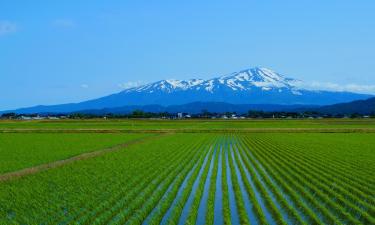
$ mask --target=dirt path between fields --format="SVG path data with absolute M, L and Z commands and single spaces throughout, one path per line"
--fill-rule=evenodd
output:
M 151 140 L 160 138 L 162 136 L 169 135 L 167 134 L 157 134 L 159 135 L 154 135 L 134 140 L 129 141 L 125 143 L 120 144 L 106 148 L 95 151 L 83 153 L 79 155 L 74 156 L 70 158 L 51 162 L 31 167 L 16 171 L 4 173 L 5 174 L 0 174 L 0 183 L 8 181 L 12 179 L 19 178 L 24 176 L 33 174 L 53 168 L 60 167 L 67 164 L 77 161 L 91 158 L 99 156 L 110 152 L 117 151 L 130 146 L 146 142 Z

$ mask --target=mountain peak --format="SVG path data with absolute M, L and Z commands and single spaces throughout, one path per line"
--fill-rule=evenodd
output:
M 127 92 L 135 91 L 140 92 L 146 91 L 150 93 L 157 92 L 164 92 L 171 93 L 175 91 L 184 91 L 189 90 L 213 92 L 219 89 L 230 89 L 234 91 L 245 90 L 250 90 L 256 88 L 260 88 L 264 91 L 268 91 L 272 89 L 278 89 L 283 88 L 296 90 L 297 89 L 294 84 L 297 80 L 286 77 L 267 68 L 261 67 L 255 67 L 253 68 L 243 70 L 219 77 L 207 80 L 197 79 L 184 80 L 168 79 L 125 90 Z
M 251 86 L 261 88 L 264 90 L 269 90 L 273 88 L 283 88 L 296 89 L 295 84 L 297 80 L 291 78 L 287 78 L 282 75 L 271 70 L 267 68 L 261 67 L 256 67 L 244 70 L 223 76 L 219 78 L 219 82 L 223 84 L 228 83 L 232 86 L 237 85 L 242 90 L 241 86 Z
M 20 109 L 17 112 L 25 113 L 56 112 L 56 113 L 69 112 L 88 109 L 95 109 L 119 107 L 134 105 L 170 105 L 183 104 L 200 101 L 201 102 L 224 102 L 234 104 L 273 104 L 290 105 L 294 104 L 317 105 L 325 105 L 369 98 L 374 96 L 345 92 L 313 91 L 300 88 L 299 81 L 282 75 L 267 68 L 257 67 L 248 69 L 242 70 L 223 76 L 206 80 L 199 79 L 179 80 L 172 79 L 162 80 L 140 86 L 127 89 L 121 92 L 100 98 L 73 104 L 66 104 L 50 106 L 43 106 Z

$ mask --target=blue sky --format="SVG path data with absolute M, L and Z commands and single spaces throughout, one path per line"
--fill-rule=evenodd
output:
M 253 0 L 241 1 L 93 1 L 76 0 L 54 1 L 44 1 L 2 0 L 0 6 L 0 110 L 40 104 L 52 104 L 81 101 L 120 91 L 124 88 L 139 83 L 145 83 L 170 78 L 180 79 L 197 78 L 210 78 L 247 68 L 257 66 L 267 67 L 285 75 L 305 81 L 306 85 L 315 88 L 356 91 L 375 94 L 375 75 L 373 71 L 375 55 L 375 1 L 367 0 L 357 1 L 347 0 L 257 1 Z

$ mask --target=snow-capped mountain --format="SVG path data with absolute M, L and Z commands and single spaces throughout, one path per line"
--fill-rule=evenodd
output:
M 292 90 L 296 93 L 298 93 L 296 85 L 299 81 L 291 78 L 287 78 L 273 71 L 266 68 L 255 68 L 245 70 L 216 78 L 208 80 L 197 79 L 185 80 L 164 80 L 125 90 L 126 93 L 137 92 L 146 92 L 150 93 L 157 92 L 163 92 L 170 93 L 178 91 L 183 91 L 190 90 L 201 91 L 203 90 L 212 93 L 221 89 L 229 89 L 233 91 L 247 91 L 259 88 L 264 91 L 288 89 Z
M 221 102 L 235 104 L 252 104 L 305 105 L 327 105 L 365 99 L 373 97 L 369 95 L 345 92 L 315 91 L 300 88 L 301 81 L 284 76 L 269 69 L 256 67 L 207 80 L 198 79 L 182 80 L 163 80 L 156 82 L 127 89 L 121 92 L 100 98 L 79 103 L 68 104 L 49 106 L 39 106 L 17 110 L 17 112 L 25 113 L 44 112 L 68 112 L 92 109 L 96 109 L 120 107 L 134 105 L 159 105 L 163 106 L 184 104 L 194 102 Z

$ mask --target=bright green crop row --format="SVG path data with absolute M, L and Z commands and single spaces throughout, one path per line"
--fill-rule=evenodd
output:
M 188 160 L 198 149 L 198 145 L 209 145 L 210 135 L 169 135 L 154 140 L 129 147 L 115 152 L 111 152 L 101 156 L 71 163 L 62 167 L 53 169 L 19 179 L 0 184 L 0 223 L 4 224 L 14 221 L 27 224 L 54 223 L 64 223 L 64 221 L 79 221 L 83 223 L 97 217 L 101 221 L 109 221 L 116 218 L 122 218 L 127 212 L 129 218 L 134 213 L 126 211 L 132 210 L 126 202 L 133 202 L 134 197 L 138 198 L 143 193 L 152 196 L 153 188 L 150 188 L 150 184 L 159 184 L 157 180 L 164 174 L 173 174 L 179 164 L 184 160 Z
M 303 150 L 296 148 L 294 149 L 282 144 L 278 145 L 272 143 L 272 139 L 269 135 L 265 141 L 263 136 L 260 135 L 255 138 L 248 138 L 247 143 L 252 155 L 257 158 L 258 161 L 275 179 L 281 177 L 294 192 L 300 194 L 300 198 L 314 210 L 314 214 L 310 216 L 319 215 L 328 223 L 339 223 L 362 224 L 374 223 L 374 217 L 370 215 L 374 207 L 366 202 L 372 200 L 370 196 L 365 203 L 361 198 L 357 198 L 341 187 L 340 181 L 340 175 L 336 174 L 337 182 L 334 186 L 329 186 L 331 179 L 323 179 L 329 171 L 326 171 L 315 164 L 311 157 L 307 157 L 303 160 L 297 158 L 298 150 L 307 154 L 312 146 L 306 145 Z M 357 159 L 353 158 L 342 163 L 349 163 Z M 312 155 L 320 153 L 315 152 L 309 153 Z M 356 204 L 361 204 L 361 208 Z M 272 166 L 268 167 L 269 162 Z M 328 159 L 331 156 L 327 154 Z M 281 142 L 278 139 L 277 143 Z M 337 190 L 334 189 L 337 185 Z
M 170 224 L 196 224 L 199 220 L 211 224 L 222 218 L 224 224 L 366 224 L 375 224 L 375 181 L 372 176 L 375 172 L 374 134 L 202 134 L 174 134 L 155 136 L 121 149 L 91 158 L 80 160 L 55 168 L 0 183 L 0 224 L 125 224 L 129 225 Z M 123 140 L 130 141 L 130 136 L 118 134 Z M 144 138 L 141 134 L 132 138 Z M 112 142 L 116 141 L 117 136 L 113 136 Z
M 304 119 L 299 120 L 295 119 L 291 120 L 282 119 L 278 120 L 274 120 L 270 119 L 266 120 L 258 119 L 236 120 L 222 120 L 204 119 L 182 120 L 139 119 L 110 119 L 106 120 L 102 119 L 89 119 L 85 120 L 52 120 L 30 121 L 20 121 L 0 120 L 0 129 L 129 129 L 133 130 L 152 129 L 222 129 L 265 128 L 375 128 L 375 119 Z
M 15 134 L 0 134 L 0 173 L 10 172 L 46 163 L 64 159 L 86 152 L 98 150 L 120 144 L 128 142 L 132 140 L 138 139 L 151 135 L 147 134 L 90 134 L 86 133 L 76 134 L 59 133 L 50 134 L 20 133 Z

